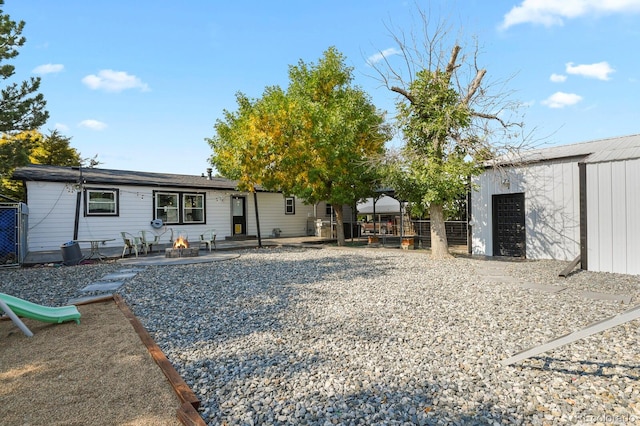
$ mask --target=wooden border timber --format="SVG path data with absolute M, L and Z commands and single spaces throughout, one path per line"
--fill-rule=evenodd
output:
M 582 329 L 565 335 L 538 346 L 522 351 L 507 359 L 500 361 L 502 366 L 507 366 L 542 353 L 573 342 L 580 339 L 593 335 L 622 324 L 640 318 L 640 304 L 615 316 L 593 323 Z
M 567 267 L 560 272 L 559 276 L 565 278 L 574 270 L 578 263 L 581 263 L 581 255 L 578 255 Z
M 206 424 L 197 411 L 200 401 L 175 369 L 135 315 L 133 314 L 120 295 L 114 294 L 95 298 L 72 304 L 77 306 L 108 302 L 113 301 L 126 318 L 127 318 L 151 356 L 166 377 L 181 403 L 176 414 L 179 421 L 186 426 L 206 426 Z M 2 316 L 0 321 L 11 320 L 11 318 Z
M 184 426 L 202 426 L 207 425 L 197 411 L 200 401 L 172 365 L 138 319 L 129 308 L 122 297 L 115 293 L 112 298 L 124 315 L 129 321 L 143 343 L 147 348 L 149 353 L 166 377 L 180 400 L 181 404 L 177 411 L 177 416 Z

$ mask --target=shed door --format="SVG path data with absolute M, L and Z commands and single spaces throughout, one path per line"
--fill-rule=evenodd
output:
M 493 256 L 525 257 L 525 242 L 526 238 L 525 229 L 525 218 L 524 193 L 493 195 L 492 201 L 493 229 Z
M 233 226 L 232 235 L 242 235 L 246 234 L 246 212 L 245 197 L 241 196 L 232 196 L 232 224 Z

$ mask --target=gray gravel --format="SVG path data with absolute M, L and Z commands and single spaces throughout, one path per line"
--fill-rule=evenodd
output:
M 319 425 L 492 424 L 640 424 L 640 324 L 637 320 L 508 367 L 502 367 L 499 362 L 515 353 L 627 310 L 640 301 L 640 277 L 580 271 L 565 279 L 556 276 L 567 263 L 554 261 L 488 261 L 463 257 L 435 262 L 424 253 L 385 249 L 339 248 L 309 249 L 281 248 L 243 251 L 237 260 L 182 266 L 147 266 L 118 290 L 201 401 L 201 415 L 210 425 L 299 424 Z M 3 270 L 0 290 L 40 303 L 59 305 L 78 295 L 78 290 L 108 273 L 123 269 L 121 264 Z M 633 296 L 631 304 L 582 297 L 584 291 Z M 566 287 L 557 292 L 522 287 L 523 282 Z

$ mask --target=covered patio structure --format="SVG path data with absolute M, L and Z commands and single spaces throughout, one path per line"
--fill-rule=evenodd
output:
M 357 214 L 363 216 L 371 217 L 371 221 L 367 220 L 362 223 L 362 234 L 370 233 L 371 234 L 395 234 L 397 230 L 394 225 L 394 220 L 388 218 L 393 218 L 397 216 L 401 216 L 401 203 L 393 197 L 383 194 L 378 198 L 370 198 L 361 203 L 357 204 Z M 385 220 L 382 219 L 384 215 Z

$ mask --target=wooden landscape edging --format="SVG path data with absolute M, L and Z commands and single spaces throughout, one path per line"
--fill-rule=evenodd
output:
M 178 373 L 162 351 L 149 334 L 139 320 L 133 313 L 126 304 L 123 298 L 117 294 L 104 299 L 112 298 L 116 304 L 135 330 L 151 356 L 168 380 L 175 392 L 181 402 L 181 406 L 177 410 L 177 417 L 184 426 L 207 426 L 197 410 L 201 402 Z
M 177 410 L 177 417 L 182 424 L 186 426 L 207 426 L 197 410 L 201 402 L 200 401 L 172 365 L 138 319 L 129 308 L 122 297 L 118 294 L 114 294 L 85 301 L 73 304 L 77 306 L 113 301 L 123 314 L 127 318 L 151 356 L 166 377 L 181 402 L 181 406 Z M 2 317 L 0 320 L 11 320 L 7 317 Z

